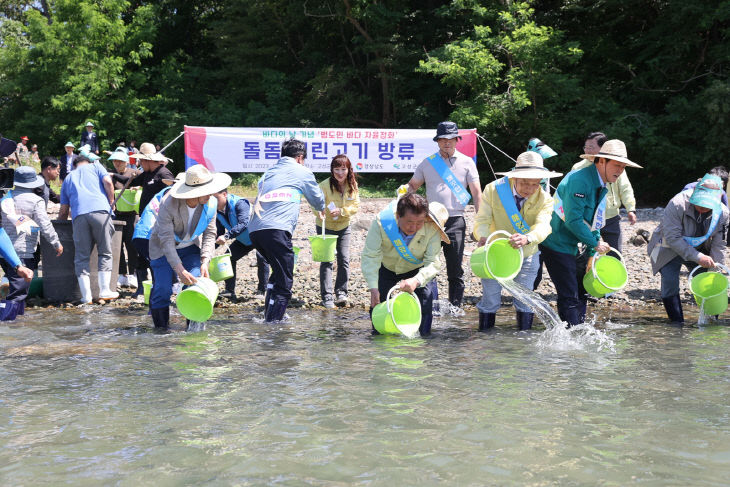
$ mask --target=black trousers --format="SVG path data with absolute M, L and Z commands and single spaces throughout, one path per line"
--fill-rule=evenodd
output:
M 574 255 L 553 250 L 541 244 L 539 247 L 547 270 L 557 291 L 557 299 L 558 313 L 561 320 L 566 321 L 570 327 L 584 322 L 586 310 L 586 301 L 585 290 L 582 284 L 582 274 L 586 273 L 583 266 L 583 273 L 579 272 L 577 261 Z
M 445 225 L 445 231 L 451 242 L 449 245 L 442 242 L 443 251 L 446 264 L 447 276 L 449 287 L 449 300 L 452 305 L 460 307 L 463 299 L 464 291 L 465 287 L 463 278 L 464 272 L 462 265 L 463 261 L 466 226 L 465 220 L 463 216 L 457 216 L 448 218 Z
M 3 259 L 0 258 L 0 264 L 9 282 L 9 287 L 8 294 L 6 298 L 7 301 L 13 301 L 24 302 L 27 297 L 31 282 L 27 281 L 16 273 L 14 268 Z M 34 271 L 37 269 L 38 262 L 34 257 L 29 258 L 21 258 L 22 265 Z
M 125 222 L 122 232 L 122 250 L 119 259 L 119 267 L 118 271 L 120 276 L 135 273 L 138 267 L 138 256 L 137 251 L 132 241 L 137 214 L 133 212 L 122 212 L 116 213 L 115 218 Z M 126 248 L 126 260 L 124 250 Z M 141 283 L 138 284 L 141 288 Z
M 620 252 L 622 251 L 622 237 L 620 224 L 621 218 L 619 214 L 606 220 L 604 227 L 600 231 L 602 239 L 612 247 L 616 249 Z M 618 255 L 612 252 L 609 253 L 618 259 Z
M 272 273 L 270 277 L 268 286 L 271 290 L 272 294 L 272 298 L 277 297 L 285 298 L 287 302 L 292 296 L 291 290 L 293 282 L 294 254 L 291 241 L 291 234 L 283 230 L 273 229 L 266 229 L 250 233 L 250 238 L 254 246 L 269 264 L 271 267 Z
M 231 254 L 231 259 L 233 274 L 232 278 L 225 280 L 225 290 L 231 292 L 235 292 L 236 274 L 237 262 L 242 258 L 250 253 L 254 249 L 254 245 L 248 246 L 237 240 L 230 245 L 229 250 Z M 258 288 L 258 292 L 264 294 L 267 286 L 270 270 L 269 266 L 265 259 L 257 251 Z
M 430 335 L 433 317 L 433 296 L 429 286 L 424 286 L 416 289 L 414 293 L 417 297 L 421 305 L 421 311 L 422 315 L 419 330 L 420 336 L 425 336 Z M 388 291 L 400 281 L 406 279 L 413 277 L 418 273 L 419 269 L 415 269 L 406 273 L 400 274 L 396 274 L 381 265 L 378 278 L 378 289 L 381 301 L 387 298 Z M 373 332 L 377 334 L 377 332 L 373 326 Z

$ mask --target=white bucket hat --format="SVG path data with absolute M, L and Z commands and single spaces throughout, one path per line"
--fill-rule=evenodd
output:
M 149 160 L 159 162 L 172 162 L 172 159 L 165 156 L 160 152 L 157 152 L 153 143 L 145 142 L 140 145 L 138 153 L 133 154 L 129 155 L 130 158 L 141 159 Z
M 442 241 L 450 245 L 450 240 L 445 231 L 445 224 L 449 216 L 448 211 L 444 205 L 438 202 L 431 202 L 429 205 L 428 218 L 436 225 L 440 232 Z
M 204 166 L 200 164 L 196 164 L 188 169 L 185 173 L 184 179 L 176 181 L 169 191 L 171 197 L 178 199 L 196 198 L 214 194 L 221 191 L 229 186 L 233 179 L 228 175 L 224 173 L 212 173 Z
M 528 151 L 520 154 L 517 158 L 515 167 L 511 170 L 506 172 L 498 172 L 495 174 L 507 176 L 510 178 L 539 179 L 558 177 L 562 176 L 562 173 L 551 171 L 544 167 L 543 157 L 538 152 Z
M 625 164 L 630 167 L 641 168 L 643 167 L 628 159 L 626 147 L 623 141 L 617 139 L 613 139 L 605 142 L 598 153 L 594 155 L 588 154 L 584 154 L 579 157 L 594 162 L 596 158 L 604 158 L 614 160 Z

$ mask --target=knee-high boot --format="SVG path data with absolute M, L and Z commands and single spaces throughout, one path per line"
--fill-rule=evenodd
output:
M 516 315 L 517 325 L 518 329 L 522 331 L 529 330 L 533 327 L 532 326 L 534 315 L 533 313 L 526 312 L 516 311 Z
M 150 313 L 153 319 L 154 326 L 157 328 L 169 328 L 169 307 L 163 307 L 165 308 L 150 309 Z
M 490 329 L 494 328 L 495 324 L 496 317 L 496 313 L 485 313 L 479 312 L 479 326 L 478 331 L 483 332 L 487 331 Z
M 668 317 L 672 323 L 680 324 L 684 323 L 683 312 L 681 303 L 681 299 L 679 295 L 675 295 L 667 298 L 662 298 L 663 303 Z

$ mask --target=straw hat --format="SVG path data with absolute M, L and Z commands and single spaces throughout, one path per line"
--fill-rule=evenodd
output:
M 203 165 L 197 164 L 187 169 L 184 180 L 176 180 L 169 192 L 173 198 L 180 199 L 196 198 L 214 194 L 228 187 L 232 183 L 232 178 L 228 175 L 224 173 L 212 173 Z
M 588 154 L 584 154 L 579 157 L 589 160 L 593 162 L 595 158 L 604 158 L 614 160 L 623 163 L 630 167 L 641 168 L 643 167 L 628 159 L 626 147 L 623 141 L 617 139 L 613 139 L 605 142 L 598 153 L 594 155 Z
M 448 211 L 444 205 L 438 202 L 431 202 L 429 205 L 428 218 L 436 225 L 440 232 L 442 241 L 448 244 L 451 243 L 449 238 L 445 232 L 445 224 L 449 216 Z
M 129 155 L 130 158 L 150 160 L 153 161 L 165 163 L 166 162 L 172 162 L 172 159 L 168 158 L 161 153 L 156 151 L 154 144 L 147 142 L 143 142 L 139 148 L 139 152 Z
M 511 170 L 506 172 L 497 172 L 496 175 L 504 175 L 510 178 L 537 179 L 552 178 L 562 176 L 562 173 L 551 171 L 544 167 L 543 158 L 538 152 L 528 151 L 520 154 L 517 158 L 515 167 Z

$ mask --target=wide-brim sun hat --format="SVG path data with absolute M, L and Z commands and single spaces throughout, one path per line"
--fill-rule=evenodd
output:
M 531 138 L 528 143 L 527 151 L 532 151 L 537 153 L 544 159 L 545 159 L 559 155 L 555 151 L 546 144 L 537 138 Z
M 498 172 L 495 174 L 506 176 L 510 178 L 535 179 L 553 178 L 562 176 L 562 173 L 549 170 L 544 167 L 543 157 L 536 152 L 528 151 L 520 154 L 517 158 L 515 166 L 512 170 L 504 172 Z
M 44 178 L 36 174 L 34 169 L 29 166 L 22 166 L 15 169 L 14 178 L 14 186 L 22 188 L 34 189 L 43 186 L 45 182 Z
M 129 155 L 130 158 L 139 159 L 149 160 L 159 162 L 172 162 L 172 159 L 165 156 L 161 152 L 157 152 L 157 151 L 153 143 L 145 142 L 139 146 L 139 152 Z
M 184 179 L 176 181 L 169 191 L 171 197 L 178 199 L 188 199 L 201 197 L 214 194 L 223 190 L 230 186 L 232 179 L 228 174 L 222 173 L 212 173 L 204 166 L 200 164 L 196 164 L 188 169 L 185 173 Z
M 126 151 L 126 149 L 119 147 L 121 148 L 117 148 L 114 152 L 112 152 L 108 159 L 110 161 L 118 160 L 127 163 L 129 163 L 129 156 Z
M 91 151 L 91 148 L 89 144 L 87 144 L 79 148 L 79 154 L 88 158 L 92 163 L 100 159 L 100 157 L 96 154 Z
M 696 185 L 689 200 L 691 204 L 716 211 L 720 208 L 723 184 L 722 179 L 716 175 L 706 174 Z
M 596 158 L 602 158 L 614 160 L 625 164 L 629 167 L 642 168 L 640 165 L 628 159 L 626 147 L 623 141 L 617 139 L 613 139 L 605 142 L 601 147 L 597 154 L 583 154 L 579 157 L 594 162 Z
M 429 202 L 428 217 L 436 226 L 440 232 L 441 240 L 447 244 L 451 243 L 449 238 L 445 231 L 445 224 L 449 217 L 448 211 L 444 205 L 438 202 Z
M 70 141 L 68 141 L 64 146 L 64 147 L 68 147 L 75 148 L 75 145 Z

